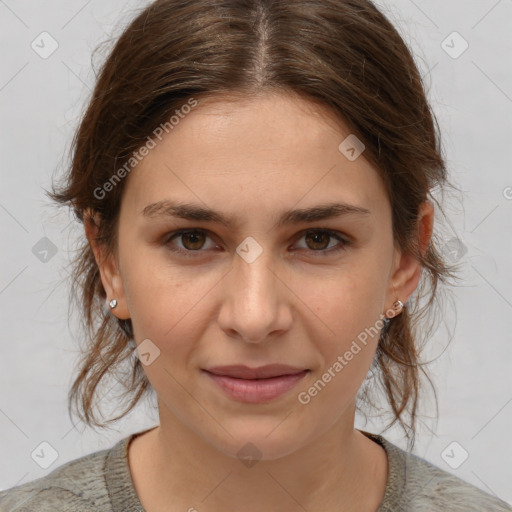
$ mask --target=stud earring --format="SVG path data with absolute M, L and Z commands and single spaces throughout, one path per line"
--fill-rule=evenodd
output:
M 401 300 L 396 300 L 392 307 L 392 308 L 387 311 L 385 316 L 389 319 L 393 318 L 399 314 L 402 310 L 404 306 L 404 305 Z
M 117 301 L 116 299 L 112 299 L 109 303 L 110 308 L 113 309 L 117 306 Z

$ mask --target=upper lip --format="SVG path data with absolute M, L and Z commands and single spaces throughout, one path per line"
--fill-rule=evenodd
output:
M 269 378 L 278 376 L 298 374 L 307 370 L 308 369 L 295 367 L 289 365 L 277 364 L 268 365 L 252 368 L 242 365 L 218 366 L 209 368 L 205 371 L 215 374 L 228 376 L 236 378 L 248 379 Z

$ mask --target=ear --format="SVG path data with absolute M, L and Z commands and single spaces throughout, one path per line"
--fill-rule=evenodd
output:
M 84 214 L 84 224 L 86 236 L 91 246 L 100 272 L 101 280 L 107 296 L 107 301 L 106 306 L 111 314 L 115 315 L 118 319 L 126 319 L 130 318 L 124 291 L 122 278 L 119 270 L 119 266 L 115 254 L 107 254 L 106 249 L 102 242 L 97 240 L 98 231 L 100 219 L 97 213 L 93 214 L 91 210 L 87 210 Z M 117 299 L 117 305 L 114 309 L 110 309 L 109 302 L 113 299 Z
M 422 265 L 413 254 L 403 252 L 397 249 L 395 254 L 395 258 L 387 301 L 387 309 L 391 308 L 393 303 L 399 299 L 405 304 L 416 289 L 420 281 L 422 270 Z M 430 242 L 433 230 L 434 212 L 434 206 L 428 201 L 424 201 L 420 206 L 418 214 L 418 229 L 417 234 L 419 251 L 424 255 Z

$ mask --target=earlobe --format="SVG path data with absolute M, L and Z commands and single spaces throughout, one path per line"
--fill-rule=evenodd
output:
M 111 274 L 110 281 L 111 292 L 107 292 L 107 302 L 110 310 L 114 309 L 110 305 L 111 301 L 115 301 L 115 312 L 115 316 L 121 319 L 130 319 L 130 314 L 127 307 L 123 286 L 122 279 L 119 273 L 115 274 Z M 105 288 L 106 292 L 108 290 Z
M 106 254 L 106 250 L 102 243 L 97 240 L 98 228 L 99 224 L 97 215 L 93 216 L 88 212 L 84 217 L 84 223 L 86 236 L 93 251 L 98 268 L 100 273 L 100 277 L 106 294 L 106 308 L 116 316 L 121 319 L 130 319 L 130 314 L 127 307 L 122 279 L 119 270 L 117 261 L 114 254 Z M 114 298 L 116 302 L 115 306 L 111 307 L 110 303 Z

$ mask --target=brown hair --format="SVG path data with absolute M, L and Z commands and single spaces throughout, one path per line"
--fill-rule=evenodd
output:
M 261 92 L 288 92 L 325 105 L 335 116 L 344 121 L 366 146 L 364 156 L 380 170 L 392 207 L 393 235 L 397 246 L 414 254 L 422 262 L 423 272 L 416 299 L 383 327 L 372 367 L 392 409 L 393 419 L 388 428 L 398 420 L 413 447 L 421 371 L 428 377 L 419 358 L 418 326 L 426 327 L 425 313 L 434 306 L 438 284 L 453 274 L 441 258 L 435 234 L 423 256 L 419 250 L 416 232 L 419 205 L 427 198 L 432 200 L 431 189 L 448 183 L 439 138 L 439 127 L 428 102 L 421 77 L 408 46 L 388 19 L 369 0 L 158 0 L 143 9 L 124 30 L 102 66 L 85 113 L 73 139 L 71 168 L 61 189 L 48 194 L 55 202 L 71 205 L 79 222 L 95 222 L 88 211 L 100 216 L 98 238 L 109 252 L 116 252 L 118 217 L 124 182 L 120 180 L 104 198 L 98 192 L 164 122 L 192 98 L 199 99 L 221 95 L 255 95 Z M 133 351 L 131 321 L 114 318 L 105 309 L 106 296 L 92 249 L 85 238 L 73 266 L 72 291 L 81 311 L 88 334 L 79 369 L 68 397 L 69 408 L 76 404 L 79 417 L 90 426 L 102 427 L 125 416 L 151 387 Z M 99 424 L 93 410 L 97 389 L 105 377 L 128 368 L 132 377 L 117 379 L 126 385 L 127 408 L 118 416 Z

